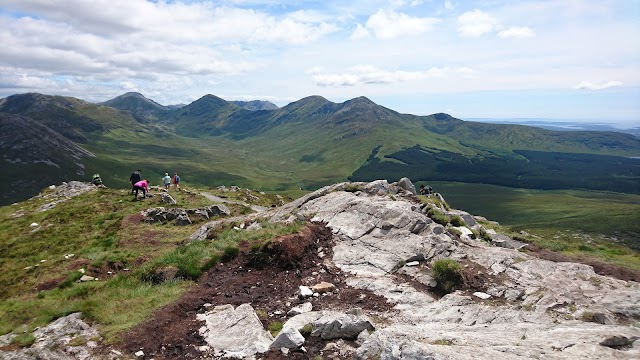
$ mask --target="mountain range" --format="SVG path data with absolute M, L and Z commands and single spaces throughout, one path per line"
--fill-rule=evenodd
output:
M 164 106 L 137 93 L 128 93 L 97 105 L 76 98 L 28 93 L 0 99 L 1 161 L 4 171 L 0 175 L 1 205 L 33 196 L 48 185 L 71 180 L 88 180 L 93 172 L 99 172 L 108 187 L 126 187 L 131 170 L 140 168 L 151 183 L 158 183 L 165 172 L 179 172 L 185 182 L 212 186 L 235 185 L 266 190 L 312 189 L 346 179 L 364 181 L 385 178 L 390 180 L 406 176 L 417 182 L 444 180 L 546 189 L 576 188 L 640 193 L 640 139 L 629 134 L 588 131 L 553 131 L 520 125 L 490 124 L 460 120 L 442 113 L 425 116 L 403 114 L 376 104 L 364 96 L 336 104 L 320 96 L 310 96 L 280 108 L 268 102 L 231 102 L 212 95 L 206 95 L 187 105 Z

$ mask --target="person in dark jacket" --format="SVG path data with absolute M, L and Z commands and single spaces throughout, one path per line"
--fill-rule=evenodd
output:
M 141 170 L 139 169 L 132 173 L 130 177 L 130 181 L 132 184 L 132 194 L 134 193 L 135 189 L 135 184 L 140 181 L 141 181 L 141 173 L 140 175 Z

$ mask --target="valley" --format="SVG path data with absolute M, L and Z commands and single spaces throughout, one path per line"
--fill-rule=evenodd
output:
M 391 180 L 406 176 L 416 182 L 433 184 L 454 205 L 516 228 L 583 232 L 616 240 L 637 249 L 640 183 L 640 139 L 628 134 L 591 131 L 553 131 L 513 124 L 488 124 L 458 120 L 446 114 L 423 116 L 397 113 L 360 96 L 343 103 L 333 103 L 319 96 L 306 97 L 281 108 L 266 102 L 228 102 L 213 95 L 206 95 L 190 104 L 175 106 L 163 106 L 137 93 L 128 93 L 101 104 L 94 104 L 72 98 L 31 93 L 15 95 L 0 100 L 2 165 L 5 170 L 0 175 L 0 205 L 27 199 L 49 185 L 72 180 L 88 181 L 93 173 L 99 173 L 109 188 L 128 188 L 130 171 L 140 168 L 152 185 L 159 184 L 164 172 L 178 172 L 186 185 L 212 187 L 232 185 L 269 192 L 285 193 L 297 197 L 326 185 L 346 180 L 356 181 Z

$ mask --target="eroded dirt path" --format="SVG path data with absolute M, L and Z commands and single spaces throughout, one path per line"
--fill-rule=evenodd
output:
M 146 356 L 156 359 L 197 358 L 204 355 L 197 350 L 198 346 L 206 345 L 197 330 L 204 324 L 195 318 L 197 313 L 202 313 L 213 306 L 228 304 L 236 306 L 248 303 L 255 309 L 266 328 L 273 322 L 284 323 L 288 318 L 286 314 L 291 308 L 304 302 L 311 302 L 314 310 L 336 310 L 360 307 L 366 312 L 385 313 L 393 307 L 385 298 L 367 291 L 348 287 L 344 282 L 346 275 L 323 260 L 332 257 L 333 239 L 331 230 L 323 225 L 311 223 L 296 234 L 284 236 L 272 241 L 266 257 L 258 257 L 250 251 L 250 244 L 240 244 L 240 254 L 232 260 L 218 264 L 201 276 L 196 286 L 177 301 L 156 311 L 149 320 L 126 333 L 120 346 L 131 354 L 143 348 Z M 326 280 L 338 287 L 331 295 L 308 298 L 304 300 L 298 299 L 297 292 L 300 285 L 310 286 Z M 323 347 L 323 343 L 305 345 L 308 353 L 291 359 L 309 359 Z M 283 356 L 279 353 L 258 355 L 268 358 Z M 325 253 L 323 257 L 318 256 L 319 252 Z

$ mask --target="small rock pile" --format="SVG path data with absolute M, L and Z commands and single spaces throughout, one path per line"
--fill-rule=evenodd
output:
M 140 213 L 144 216 L 144 221 L 148 223 L 165 223 L 173 221 L 175 226 L 182 226 L 191 224 L 195 222 L 207 220 L 215 216 L 227 216 L 231 214 L 231 211 L 225 205 L 220 204 L 216 205 L 211 205 L 200 208 L 191 209 L 158 207 L 145 210 Z

